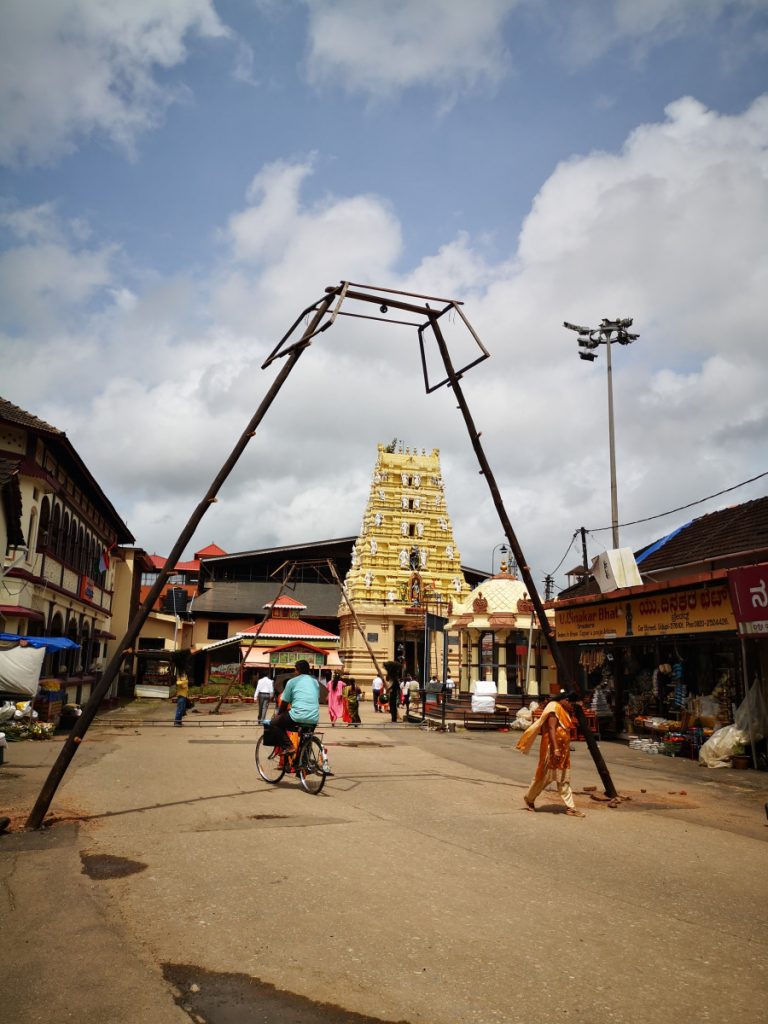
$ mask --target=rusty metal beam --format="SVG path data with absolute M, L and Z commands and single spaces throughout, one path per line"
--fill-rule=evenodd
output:
M 135 643 L 141 628 L 148 617 L 168 577 L 178 562 L 210 505 L 217 501 L 217 494 L 233 469 L 302 353 L 311 343 L 310 339 L 332 302 L 336 292 L 327 293 L 319 303 L 315 315 L 307 326 L 300 343 L 295 346 L 227 459 L 180 534 L 155 582 L 128 627 L 82 713 L 75 723 L 45 781 L 26 823 L 28 828 L 39 829 L 67 769 L 118 672 L 124 650 Z
M 580 688 L 568 669 L 547 617 L 527 563 L 506 511 L 498 486 L 484 451 L 469 408 L 461 388 L 459 374 L 454 370 L 449 352 L 436 318 L 431 323 L 446 371 L 448 381 L 455 395 L 483 476 L 486 480 L 503 529 L 509 543 L 538 618 L 540 627 L 562 680 L 568 683 L 567 689 L 580 694 Z M 574 708 L 581 732 L 584 736 L 599 775 L 604 785 L 606 795 L 613 798 L 618 795 L 593 733 L 589 727 L 581 705 L 575 702 Z

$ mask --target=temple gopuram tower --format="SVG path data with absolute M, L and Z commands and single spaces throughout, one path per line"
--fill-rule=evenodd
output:
M 469 593 L 446 504 L 438 450 L 427 452 L 395 442 L 387 446 L 380 445 L 359 536 L 352 551 L 352 565 L 343 584 L 381 669 L 385 661 L 401 661 L 416 679 L 425 679 L 424 671 L 442 676 L 443 654 L 443 634 L 427 630 L 427 613 L 447 618 L 455 602 L 461 602 Z M 344 663 L 344 672 L 367 689 L 375 672 L 369 653 L 343 598 L 339 610 L 341 644 L 338 652 Z M 449 667 L 454 678 L 458 679 L 459 651 L 449 646 Z

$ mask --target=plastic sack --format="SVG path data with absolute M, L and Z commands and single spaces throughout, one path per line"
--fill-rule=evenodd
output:
M 0 723 L 12 720 L 15 716 L 16 708 L 14 703 L 5 703 L 0 706 Z
M 701 747 L 699 751 L 699 762 L 705 766 L 711 768 L 730 767 L 733 754 L 736 747 L 748 743 L 750 739 L 747 734 L 734 725 L 729 725 L 715 731 L 712 735 Z
M 745 698 L 735 712 L 735 725 L 748 735 L 752 734 L 755 742 L 762 740 L 768 733 L 768 687 L 761 679 L 757 678 L 749 689 Z

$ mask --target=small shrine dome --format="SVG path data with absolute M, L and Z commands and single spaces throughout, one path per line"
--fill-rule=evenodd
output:
M 503 570 L 496 575 L 485 580 L 473 589 L 463 601 L 453 603 L 452 620 L 457 620 L 456 625 L 474 628 L 485 629 L 491 628 L 510 616 L 515 617 L 504 625 L 529 625 L 532 607 L 526 586 L 514 573 Z

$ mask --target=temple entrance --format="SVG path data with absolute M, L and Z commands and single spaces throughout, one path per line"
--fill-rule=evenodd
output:
M 425 681 L 421 678 L 421 671 L 424 636 L 422 631 L 418 632 L 402 626 L 395 626 L 395 660 L 404 663 L 404 673 L 408 672 L 418 681 L 422 683 Z

